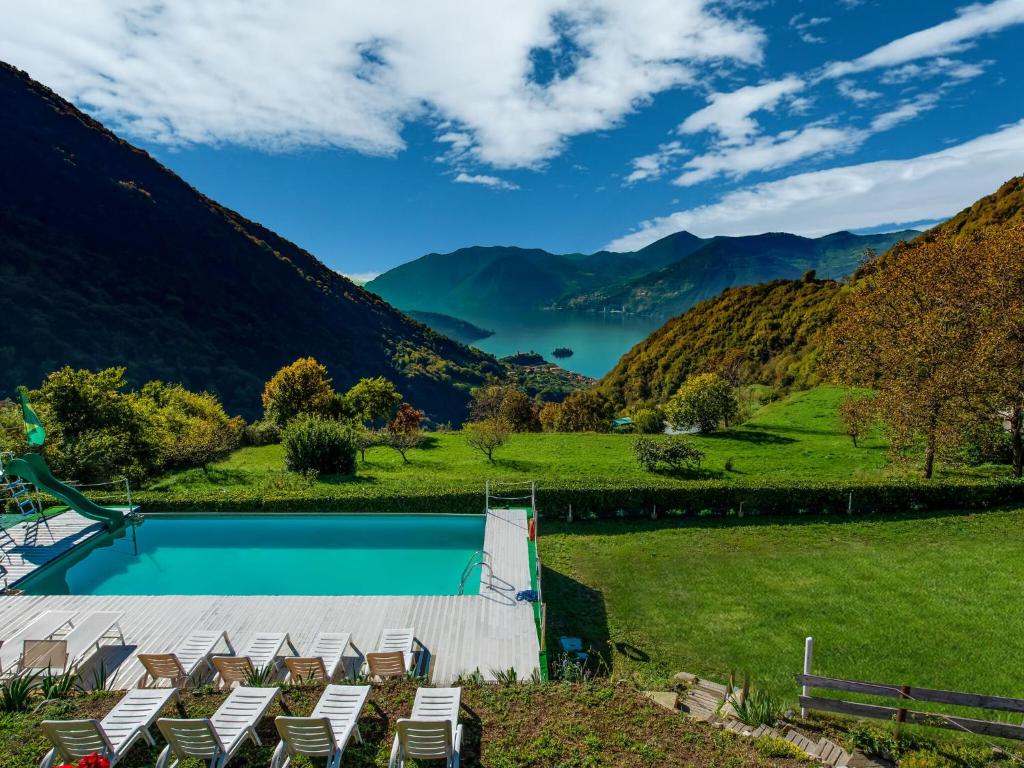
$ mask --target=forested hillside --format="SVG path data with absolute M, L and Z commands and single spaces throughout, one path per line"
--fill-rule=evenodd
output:
M 153 378 L 216 392 L 230 412 L 257 414 L 263 384 L 280 366 L 310 354 L 325 364 L 340 389 L 362 377 L 383 375 L 396 381 L 406 398 L 441 421 L 463 419 L 468 388 L 501 371 L 494 358 L 440 336 L 325 266 L 307 251 L 202 195 L 141 150 L 124 141 L 22 71 L 0 63 L 0 102 L 4 107 L 0 138 L 0 309 L 6 325 L 0 347 L 0 394 L 9 394 L 17 384 L 38 387 L 43 375 L 66 364 L 89 369 L 126 365 L 134 386 Z

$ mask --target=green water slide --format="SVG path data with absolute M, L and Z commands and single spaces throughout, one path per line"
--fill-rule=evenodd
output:
M 125 508 L 100 506 L 86 497 L 77 489 L 55 478 L 41 455 L 34 453 L 27 453 L 22 456 L 9 461 L 4 467 L 6 473 L 20 478 L 30 483 L 40 490 L 57 498 L 81 515 L 104 523 L 109 531 L 115 531 L 125 525 Z

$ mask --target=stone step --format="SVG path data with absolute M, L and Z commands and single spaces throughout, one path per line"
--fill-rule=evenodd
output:
M 648 691 L 643 691 L 642 695 L 649 699 L 659 706 L 672 711 L 678 711 L 679 698 L 678 694 L 674 692 Z

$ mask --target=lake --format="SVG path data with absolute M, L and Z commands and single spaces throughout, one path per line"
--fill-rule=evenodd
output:
M 473 342 L 473 346 L 499 357 L 532 350 L 567 369 L 597 379 L 611 370 L 625 352 L 663 324 L 664 318 L 660 319 L 631 315 L 565 311 L 534 311 L 510 313 L 499 317 L 458 315 L 462 318 L 494 332 L 493 336 Z M 570 347 L 574 352 L 573 356 L 557 360 L 551 352 L 558 347 Z

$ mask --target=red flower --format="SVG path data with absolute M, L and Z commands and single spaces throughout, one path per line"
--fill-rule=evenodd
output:
M 110 761 L 105 757 L 96 753 L 81 758 L 78 764 L 78 768 L 110 768 Z

